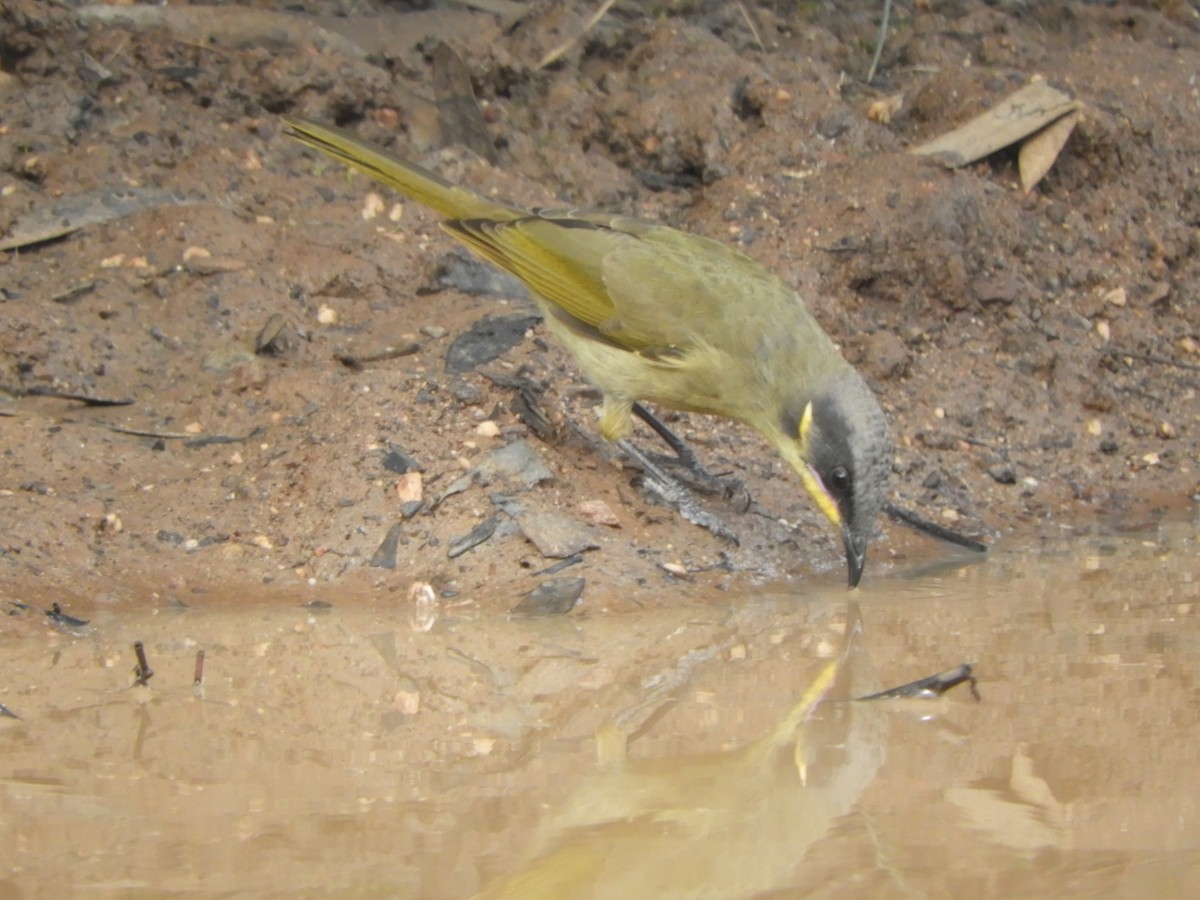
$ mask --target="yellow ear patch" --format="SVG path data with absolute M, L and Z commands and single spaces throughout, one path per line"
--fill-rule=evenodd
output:
M 798 427 L 797 439 L 799 444 L 801 454 L 806 460 L 808 457 L 808 441 L 813 419 L 813 406 L 810 400 L 806 405 Z

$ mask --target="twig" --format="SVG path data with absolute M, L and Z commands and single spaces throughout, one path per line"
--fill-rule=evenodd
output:
M 348 368 L 356 371 L 362 369 L 366 364 L 394 359 L 417 353 L 420 349 L 420 345 L 414 341 L 410 341 L 398 346 L 390 346 L 376 352 L 359 356 L 346 353 L 335 353 L 334 358 Z
M 1200 365 L 1172 359 L 1151 354 L 1144 354 L 1121 350 L 1117 348 L 1110 348 L 1107 353 L 1116 356 L 1127 357 L 1148 363 L 1166 365 L 1189 371 L 1200 371 Z
M 741 0 L 737 0 L 736 4 L 744 20 L 761 52 L 766 53 L 766 49 L 749 11 Z
M 50 297 L 51 302 L 60 303 L 67 303 L 78 299 L 83 296 L 96 290 L 98 285 L 98 281 L 94 279 L 88 282 L 76 285 Z
M 29 396 L 80 402 L 92 407 L 107 407 L 132 405 L 136 402 L 131 399 L 114 399 L 98 397 L 67 391 L 61 391 L 46 387 L 38 386 L 33 386 L 25 390 L 24 395 Z
M 887 36 L 888 29 L 890 24 L 891 0 L 884 0 L 884 5 L 882 18 L 879 35 L 870 67 L 866 79 L 868 85 L 873 80 Z
M 540 70 L 553 63 L 565 53 L 599 22 L 615 2 L 615 0 L 605 0 L 600 7 L 585 23 L 581 32 L 545 54 L 535 67 L 534 71 Z
M 965 682 L 969 683 L 972 696 L 977 702 L 981 701 L 972 665 L 967 663 L 963 663 L 949 670 L 894 688 L 855 698 L 860 701 L 887 699 L 940 696 L 954 687 Z
M 925 519 L 913 512 L 899 507 L 889 502 L 884 507 L 884 511 L 890 518 L 929 536 L 978 552 L 986 552 L 987 546 L 981 542 L 953 531 L 941 525 Z
M 142 641 L 136 641 L 133 646 L 137 661 L 134 671 L 135 679 L 134 686 L 145 686 L 154 673 L 148 664 L 145 653 L 144 646 Z
M 179 440 L 192 438 L 194 435 L 188 433 L 172 432 L 160 432 L 141 429 L 136 429 L 119 426 L 110 426 L 110 430 L 117 433 L 140 437 L 155 438 L 165 440 Z

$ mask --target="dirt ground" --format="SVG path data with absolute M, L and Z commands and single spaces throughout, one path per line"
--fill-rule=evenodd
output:
M 0 235 L 83 226 L 0 254 L 1 579 L 8 597 L 42 604 L 53 598 L 83 618 L 120 604 L 191 604 L 206 595 L 401 603 L 416 627 L 446 608 L 501 612 L 515 605 L 562 557 L 583 556 L 560 575 L 586 578 L 582 609 L 619 611 L 761 582 L 843 579 L 839 543 L 814 513 L 796 478 L 748 429 L 692 415 L 667 416 L 711 470 L 738 478 L 749 492 L 700 500 L 739 534 L 735 547 L 645 497 L 633 467 L 597 436 L 596 395 L 536 322 L 512 319 L 514 347 L 478 367 L 447 371 L 449 348 L 481 318 L 531 316 L 527 301 L 471 263 L 437 227 L 436 217 L 309 153 L 281 133 L 280 113 L 333 121 L 427 163 L 448 177 L 526 204 L 605 207 L 730 241 L 793 284 L 880 395 L 896 438 L 895 502 L 983 539 L 1133 523 L 1188 509 L 1197 492 L 1200 240 L 1200 17 L 1188 3 L 899 3 L 874 81 L 865 83 L 882 4 L 617 4 L 589 28 L 596 3 L 360 4 L 303 0 L 281 21 L 269 2 L 205 10 L 2 0 L 0 23 Z M 1019 187 L 1013 150 L 955 170 L 907 152 L 998 102 L 1037 75 L 1084 104 L 1079 123 L 1046 179 L 1027 195 Z M 950 551 L 885 521 L 865 575 L 878 580 L 899 562 Z M 453 89 L 454 53 L 465 65 L 482 114 Z M 484 523 L 495 532 L 462 554 L 456 541 Z M 890 116 L 868 116 L 873 104 L 890 100 Z

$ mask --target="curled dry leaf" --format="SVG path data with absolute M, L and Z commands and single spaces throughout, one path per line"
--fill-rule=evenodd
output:
M 1075 109 L 1039 131 L 1023 143 L 1019 152 L 1018 163 L 1022 187 L 1025 193 L 1029 193 L 1050 170 L 1078 121 L 1080 114 L 1079 110 Z
M 1036 81 L 1014 93 L 997 105 L 958 128 L 911 150 L 916 155 L 938 156 L 950 167 L 962 166 L 983 158 L 1001 149 L 1025 140 L 1060 119 L 1078 111 L 1080 104 L 1068 95 L 1041 81 Z

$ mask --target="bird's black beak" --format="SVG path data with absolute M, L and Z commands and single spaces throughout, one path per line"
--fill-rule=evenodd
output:
M 859 584 L 864 568 L 866 551 L 868 542 L 866 536 L 857 536 L 847 527 L 843 525 L 842 532 L 848 570 L 848 580 L 849 588 L 853 589 Z

